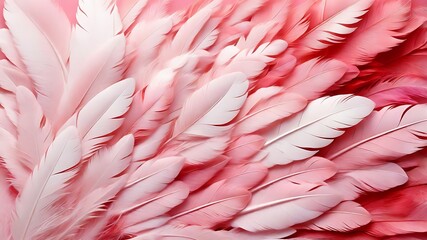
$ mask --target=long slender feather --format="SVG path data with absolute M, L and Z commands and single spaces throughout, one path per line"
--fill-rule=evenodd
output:
M 80 141 L 76 127 L 69 127 L 60 133 L 55 139 L 48 149 L 46 154 L 35 169 L 30 177 L 27 181 L 22 191 L 16 201 L 16 216 L 13 221 L 12 226 L 13 239 L 33 239 L 38 236 L 43 235 L 42 229 L 47 229 L 55 227 L 54 222 L 49 222 L 60 210 L 57 205 L 63 200 L 67 193 L 64 188 L 69 184 L 71 179 L 76 175 L 78 169 L 76 166 L 80 163 L 81 155 Z
M 121 76 L 123 70 L 121 66 L 125 52 L 125 39 L 123 34 L 121 33 L 122 27 L 119 15 L 116 6 L 109 1 L 94 1 L 80 0 L 77 15 L 77 27 L 74 29 L 70 45 L 71 52 L 70 57 L 70 71 L 65 93 L 61 98 L 60 109 L 60 113 L 57 120 L 59 125 L 63 123 L 77 109 L 85 104 L 99 92 L 120 80 Z
M 35 97 L 26 87 L 18 87 L 16 94 L 19 112 L 18 119 L 18 123 L 17 127 L 18 131 L 17 148 L 22 158 L 22 163 L 24 163 L 26 168 L 30 169 L 31 172 L 39 162 L 53 139 L 50 123 L 45 117 L 40 106 Z
M 12 0 L 5 1 L 5 8 L 4 17 L 12 35 L 14 41 L 30 75 L 34 80 L 37 93 L 37 98 L 48 118 L 53 119 L 68 76 L 68 72 L 66 64 L 69 57 L 69 46 L 71 31 L 71 26 L 64 12 L 54 5 L 52 1 L 48 0 L 44 0 L 36 2 L 32 1 Z M 38 46 L 34 49 L 34 43 Z M 26 41 L 30 38 L 33 41 Z M 56 21 L 51 21 L 52 17 Z

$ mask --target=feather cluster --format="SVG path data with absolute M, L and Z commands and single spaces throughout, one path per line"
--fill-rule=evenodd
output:
M 366 239 L 426 239 L 427 229 L 427 149 L 427 96 L 427 2 L 423 0 L 155 0 L 3 0 L 0 18 L 0 182 L 1 201 L 0 239 L 26 240 L 69 239 L 145 239 Z

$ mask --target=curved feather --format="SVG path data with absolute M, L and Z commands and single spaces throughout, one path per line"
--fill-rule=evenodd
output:
M 56 111 L 68 77 L 67 63 L 69 56 L 69 46 L 71 31 L 71 26 L 65 13 L 61 10 L 50 0 L 33 1 L 13 0 L 6 0 L 4 15 L 8 27 L 19 52 L 28 71 L 31 77 L 35 82 L 35 87 L 37 94 L 37 98 L 45 113 L 49 119 L 55 118 Z
M 321 183 L 327 179 L 332 177 L 336 174 L 337 170 L 334 164 L 330 161 L 324 158 L 318 157 L 313 157 L 309 159 L 304 161 L 296 162 L 286 165 L 280 166 L 276 166 L 268 170 L 267 177 L 259 184 L 255 187 L 251 189 L 252 192 L 256 192 L 275 184 L 285 180 L 295 183 L 310 183 L 317 184 Z
M 340 43 L 344 41 L 346 36 L 356 30 L 355 24 L 361 21 L 362 17 L 368 12 L 368 10 L 374 1 L 372 0 L 360 0 L 362 1 L 357 1 L 340 11 L 329 17 L 319 24 L 310 30 L 299 42 L 302 46 L 307 48 L 312 51 L 324 49 L 333 44 Z
M 123 28 L 125 31 L 134 23 L 136 19 L 140 14 L 147 3 L 147 0 L 118 0 L 117 2 L 119 15 L 120 13 L 121 20 L 123 23 Z
M 299 94 L 309 100 L 315 99 L 321 96 L 325 90 L 326 90 L 343 77 L 347 70 L 347 65 L 340 61 L 332 59 L 333 60 L 326 60 L 312 59 L 308 61 L 303 63 L 296 67 L 292 74 L 289 77 L 285 78 L 285 81 L 283 85 L 285 91 Z
M 84 158 L 90 157 L 108 141 L 112 138 L 111 133 L 120 127 L 124 120 L 122 117 L 127 111 L 132 101 L 132 96 L 134 92 L 135 84 L 134 79 L 127 79 L 114 84 L 109 87 L 98 94 L 91 100 L 76 114 L 66 123 L 76 125 L 82 140 L 82 153 Z
M 161 155 L 162 156 L 170 156 L 177 155 L 185 157 L 187 165 L 201 165 L 209 163 L 222 154 L 227 146 L 228 141 L 228 137 L 215 137 L 204 140 L 196 140 L 184 142 L 180 142 L 179 145 L 173 145 L 169 144 Z
M 305 107 L 307 103 L 306 99 L 297 94 L 287 93 L 283 93 L 278 95 L 277 95 L 262 103 L 257 104 L 257 106 L 253 107 L 245 116 L 237 117 L 235 123 L 236 125 L 233 129 L 233 134 L 240 136 L 241 135 L 249 134 L 262 129 L 266 127 L 275 122 L 285 118 L 301 110 Z
M 328 152 L 325 156 L 337 163 L 340 168 L 356 168 L 359 166 L 366 166 L 375 165 L 413 153 L 419 150 L 427 145 L 425 128 L 427 124 L 426 104 L 418 105 L 405 105 L 394 108 L 392 107 L 387 107 L 375 112 L 370 116 L 360 125 L 357 128 L 353 129 L 337 141 L 337 144 L 332 145 Z
M 15 159 L 20 159 L 16 148 L 17 144 L 16 138 L 10 133 L 4 129 L 0 127 L 0 158 L 2 165 L 7 169 L 11 176 L 9 181 L 12 183 L 15 188 L 21 190 L 23 187 L 31 172 L 31 169 L 26 168 L 24 164 Z
M 338 190 L 345 200 L 353 200 L 359 197 L 360 195 L 371 192 L 382 192 L 396 187 L 402 185 L 408 181 L 408 177 L 404 170 L 394 163 L 387 163 L 382 165 L 369 167 L 369 168 L 356 169 L 342 173 L 337 174 L 336 179 L 329 182 L 331 186 Z M 387 178 L 387 182 L 383 180 Z
M 202 29 L 211 16 L 216 5 L 215 3 L 211 3 L 196 13 L 191 17 L 184 23 L 176 34 L 170 46 L 171 52 L 170 54 L 179 55 L 189 51 L 192 43 L 197 35 Z
M 269 166 L 277 164 L 286 164 L 296 160 L 301 160 L 313 156 L 319 149 L 328 145 L 337 137 L 343 134 L 345 129 L 357 124 L 373 110 L 373 103 L 368 99 L 362 97 L 347 95 L 338 95 L 331 97 L 324 97 L 311 102 L 304 111 L 287 120 L 268 132 L 264 149 L 268 153 L 267 157 L 262 161 Z
M 119 191 L 124 182 L 119 180 L 120 181 L 115 182 L 108 186 L 95 189 L 91 192 L 90 192 L 85 196 L 81 198 L 77 205 L 70 214 L 66 216 L 66 220 L 61 228 L 61 232 L 56 235 L 57 239 L 71 238 L 75 238 L 80 229 L 86 227 L 85 224 L 91 220 L 93 221 L 94 219 L 98 220 L 100 214 L 106 211 L 106 206 L 115 196 Z
M 404 0 L 392 0 L 390 1 L 375 1 L 366 17 L 360 24 L 358 28 L 346 41 L 333 56 L 338 59 L 350 64 L 361 65 L 368 63 L 379 53 L 389 50 L 403 41 L 398 38 L 398 30 L 403 27 L 408 19 L 410 8 L 410 1 Z M 382 38 L 374 38 L 377 34 L 381 34 Z
M 171 213 L 171 219 L 175 222 L 190 225 L 195 225 L 207 227 L 213 227 L 222 222 L 229 220 L 246 206 L 250 200 L 251 195 L 248 191 L 242 188 L 236 188 L 235 186 L 229 185 L 224 180 L 211 185 L 208 187 L 192 194 L 183 204 L 176 208 Z M 207 219 L 206 216 L 210 216 Z
M 132 135 L 126 135 L 110 148 L 103 148 L 92 157 L 80 177 L 80 184 L 82 185 L 80 192 L 83 196 L 99 188 L 105 188 L 112 185 L 116 182 L 120 182 L 129 166 L 131 161 L 131 156 L 134 144 L 134 139 Z
M 333 190 L 327 186 L 316 188 L 319 185 L 311 184 L 295 184 L 288 181 L 281 181 L 280 183 L 274 184 L 265 189 L 254 194 L 251 201 L 247 207 L 231 222 L 231 226 L 242 228 L 251 232 L 255 232 L 269 230 L 277 230 L 286 229 L 294 225 L 311 220 L 319 216 L 339 203 L 341 200 L 339 196 L 335 194 Z M 293 216 L 291 219 L 289 216 Z
M 225 180 L 228 185 L 233 185 L 237 187 L 245 188 L 246 189 L 250 189 L 259 184 L 266 176 L 268 171 L 266 167 L 260 163 L 250 163 L 248 164 L 232 165 L 228 165 L 219 172 L 212 180 L 212 182 L 217 182 Z
M 35 97 L 27 88 L 18 86 L 16 94 L 19 112 L 17 126 L 18 133 L 17 144 L 17 148 L 22 158 L 22 162 L 31 172 L 39 162 L 47 149 L 51 143 L 53 139 L 50 122 L 45 117 L 40 106 Z
M 114 203 L 111 211 L 115 213 L 119 213 L 125 209 L 127 209 L 135 204 L 138 200 L 160 191 L 167 187 L 167 185 L 173 181 L 182 169 L 184 161 L 183 157 L 167 157 L 156 160 L 146 161 L 129 177 L 127 184 Z
M 244 135 L 239 138 L 231 143 L 228 148 L 224 153 L 226 155 L 230 157 L 230 163 L 235 164 L 244 163 L 250 160 L 250 158 L 259 153 L 259 152 L 263 147 L 265 143 L 265 139 L 259 135 Z
M 22 71 L 26 71 L 26 69 L 25 65 L 22 61 L 21 57 L 18 51 L 18 50 L 14 44 L 14 41 L 9 29 L 3 28 L 1 29 L 0 30 L 0 51 L 5 54 L 6 58 L 17 67 Z
M 163 118 L 169 113 L 169 109 L 174 99 L 175 82 L 176 70 L 172 68 L 166 68 L 161 70 L 154 75 L 143 89 L 139 90 L 141 83 L 137 84 L 137 90 L 129 110 L 125 116 L 126 120 L 116 134 L 116 138 L 129 133 L 133 133 L 137 139 L 144 138 L 154 131 L 162 122 Z M 142 69 L 139 66 L 138 69 Z
M 62 96 L 60 106 L 60 113 L 58 116 L 59 125 L 69 117 L 71 116 L 74 111 L 85 104 L 98 93 L 121 79 L 122 69 L 121 65 L 125 52 L 125 36 L 121 33 L 122 27 L 120 18 L 115 5 L 108 0 L 98 1 L 80 0 L 77 15 L 77 25 L 73 32 L 71 43 L 70 68 L 69 78 L 64 96 Z
M 316 219 L 302 227 L 304 229 L 308 229 L 320 231 L 330 231 L 347 232 L 358 228 L 367 224 L 371 221 L 371 217 L 368 211 L 358 204 L 358 203 L 350 201 L 346 201 L 341 203 Z
M 189 97 L 181 111 L 181 113 L 176 122 L 172 138 L 181 137 L 179 138 L 194 136 L 207 137 L 222 136 L 230 127 L 226 125 L 237 115 L 246 98 L 248 87 L 248 82 L 244 74 L 240 73 L 232 73 L 211 81 L 196 91 Z
M 162 215 L 166 213 L 183 202 L 187 197 L 189 193 L 189 188 L 183 183 L 178 181 L 172 183 L 166 188 L 157 194 L 154 194 L 141 199 L 138 203 L 131 207 L 122 211 L 121 214 L 127 214 L 122 217 L 122 223 L 126 233 L 126 228 L 127 228 L 137 224 Z
M 223 172 L 224 166 L 228 163 L 229 159 L 223 156 L 221 156 L 210 163 L 199 166 L 190 167 L 182 171 L 178 179 L 186 184 L 189 188 L 191 192 L 196 190 L 200 188 L 209 181 L 215 176 L 217 176 Z
M 14 239 L 32 239 L 42 234 L 41 229 L 45 229 L 49 227 L 55 227 L 54 223 L 49 221 L 60 209 L 56 206 L 67 193 L 64 188 L 68 185 L 70 180 L 74 178 L 78 169 L 75 167 L 79 164 L 81 157 L 81 150 L 80 146 L 81 142 L 75 127 L 69 127 L 58 135 L 52 143 L 38 166 L 34 170 L 31 176 L 27 181 L 22 191 L 16 201 L 16 216 L 13 221 L 12 226 L 12 234 Z

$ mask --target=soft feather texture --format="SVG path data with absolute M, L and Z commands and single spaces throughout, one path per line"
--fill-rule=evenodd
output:
M 427 232 L 426 189 L 427 105 L 427 14 L 427 2 L 422 0 L 149 0 L 0 0 L 0 215 L 0 239 L 20 240 L 71 239 L 99 240 L 116 239 L 231 239 L 424 239 Z
M 55 225 L 52 221 L 58 210 L 58 203 L 65 204 L 64 198 L 68 193 L 63 189 L 68 185 L 70 180 L 76 175 L 78 168 L 76 167 L 80 161 L 81 152 L 80 141 L 76 127 L 69 127 L 62 132 L 53 142 L 47 151 L 46 155 L 43 157 L 26 183 L 16 202 L 16 216 L 13 221 L 12 232 L 14 239 L 31 239 L 37 237 L 41 237 L 45 231 L 53 229 Z
M 337 137 L 343 134 L 343 129 L 350 127 L 358 123 L 373 110 L 373 103 L 368 99 L 346 95 L 339 95 L 337 96 L 320 98 L 310 103 L 304 111 L 273 128 L 267 132 L 264 150 L 269 153 L 263 161 L 266 165 L 286 164 L 296 160 L 301 160 L 313 156 L 319 149 L 328 145 Z
M 204 137 L 213 137 L 223 135 L 230 127 L 224 126 L 237 115 L 239 110 L 246 98 L 246 94 L 248 86 L 248 82 L 243 74 L 239 73 L 233 73 L 213 80 L 192 94 L 187 101 L 184 106 L 179 117 L 176 122 L 172 138 L 173 139 L 178 137 L 183 138 L 184 136 L 191 137 L 195 136 Z
M 427 118 L 425 109 L 427 105 L 422 104 L 418 105 L 403 105 L 395 108 L 387 107 L 373 113 L 360 127 L 349 132 L 328 150 L 331 152 L 324 156 L 334 161 L 342 168 L 350 168 L 365 165 L 373 165 L 398 158 L 415 152 L 423 148 L 426 144 L 424 140 L 426 136 L 425 128 L 427 123 Z M 358 156 L 357 161 L 351 156 Z
M 356 229 L 369 223 L 371 219 L 369 212 L 358 204 L 358 203 L 350 201 L 344 201 L 318 218 L 307 224 L 307 226 L 303 226 L 302 228 L 320 231 L 322 230 L 326 230 L 344 232 L 350 231 Z
M 18 51 L 22 57 L 29 74 L 35 82 L 35 86 L 37 93 L 37 97 L 44 111 L 48 118 L 52 119 L 57 109 L 61 95 L 68 77 L 68 72 L 66 64 L 69 57 L 69 47 L 71 31 L 71 26 L 65 14 L 49 0 L 38 1 L 40 2 L 17 0 L 9 0 L 5 2 L 5 17 L 7 25 L 16 44 Z M 46 11 L 53 15 L 42 14 Z M 33 41 L 27 41 L 29 37 Z M 37 44 L 37 48 L 32 47 Z M 55 18 L 55 21 L 50 20 Z

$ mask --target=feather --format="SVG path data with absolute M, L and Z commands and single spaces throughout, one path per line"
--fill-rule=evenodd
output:
M 174 88 L 174 81 L 175 73 L 170 69 L 166 69 L 166 70 L 159 72 L 148 85 L 145 89 L 141 107 L 139 110 L 138 119 L 135 119 L 135 123 L 131 127 L 131 131 L 137 139 L 143 137 L 145 137 L 151 134 L 161 124 L 161 120 L 165 118 L 169 114 L 168 110 L 173 100 Z M 127 117 L 125 124 L 132 123 L 133 121 Z
M 132 228 L 132 226 L 154 218 L 162 215 L 166 213 L 183 202 L 187 197 L 189 193 L 188 187 L 183 182 L 176 181 L 171 184 L 166 188 L 162 191 L 156 194 L 146 197 L 142 199 L 136 204 L 130 208 L 124 210 L 119 214 L 127 214 L 122 216 L 121 223 L 125 229 L 125 233 L 127 228 Z
M 210 181 L 213 182 L 219 182 L 225 180 L 228 185 L 232 185 L 246 189 L 250 189 L 260 183 L 264 179 L 268 172 L 267 168 L 263 165 L 259 163 L 251 163 L 247 164 L 233 165 L 228 165 L 224 168 Z
M 72 39 L 70 45 L 71 50 L 70 61 L 70 70 L 69 77 L 64 96 L 62 96 L 60 106 L 60 112 L 57 124 L 62 124 L 75 110 L 84 105 L 99 92 L 120 80 L 122 72 L 121 64 L 125 53 L 125 38 L 121 32 L 122 27 L 119 15 L 115 6 L 108 1 L 96 1 L 80 0 L 77 15 L 77 26 L 73 32 Z
M 161 159 L 148 161 L 144 162 L 129 178 L 127 184 L 114 203 L 112 207 L 112 212 L 119 213 L 125 209 L 127 209 L 134 205 L 137 201 L 151 194 L 157 193 L 167 187 L 167 185 L 173 181 L 182 169 L 184 161 L 183 157 L 167 157 Z
M 138 143 L 134 146 L 134 150 L 132 154 L 132 159 L 135 161 L 142 161 L 147 160 L 150 158 L 154 157 L 162 144 L 166 141 L 166 138 L 172 127 L 170 122 L 169 124 L 165 124 L 159 127 L 151 136 L 151 137 L 140 143 Z
M 357 169 L 338 174 L 335 179 L 328 183 L 333 187 L 338 190 L 345 200 L 353 200 L 364 194 L 371 192 L 382 192 L 399 186 L 407 182 L 408 177 L 402 168 L 400 168 L 397 164 L 392 163 L 388 163 L 363 169 Z M 382 180 L 387 178 L 387 181 Z
M 251 109 L 246 115 L 239 117 L 240 115 L 236 118 L 236 125 L 233 130 L 233 134 L 238 136 L 247 134 L 252 133 L 259 130 L 264 128 L 275 122 L 283 119 L 301 110 L 305 107 L 307 103 L 306 99 L 297 94 L 287 93 L 282 93 L 271 98 L 264 102 L 258 104 Z
M 160 216 L 162 217 L 153 218 L 149 220 L 142 222 L 126 228 L 126 233 L 131 235 L 134 236 L 140 236 L 138 237 L 146 236 L 145 234 L 148 230 L 152 230 L 157 229 L 163 226 L 170 226 L 168 225 L 164 225 L 171 219 L 167 216 Z M 140 239 L 137 237 L 133 238 L 131 239 Z
M 294 163 L 282 166 L 276 166 L 269 169 L 267 177 L 259 184 L 255 188 L 251 189 L 252 192 L 256 192 L 261 190 L 271 185 L 279 182 L 284 180 L 299 184 L 307 183 L 320 184 L 325 180 L 334 176 L 337 170 L 334 164 L 330 161 L 326 159 L 319 157 L 313 157 L 305 161 L 295 162 Z
M 375 0 L 368 13 L 358 28 L 346 41 L 333 56 L 338 59 L 350 64 L 359 65 L 365 64 L 372 60 L 377 54 L 388 50 L 402 42 L 403 41 L 397 38 L 399 29 L 406 25 L 410 9 L 410 1 L 404 0 L 393 0 L 391 1 L 376 1 Z M 376 34 L 381 34 L 382 38 L 375 38 Z
M 1 78 L 0 83 L 0 88 L 2 88 L 10 92 L 16 92 L 16 87 L 19 86 L 23 86 L 27 88 L 33 92 L 35 92 L 34 89 L 33 83 L 29 76 L 27 74 L 11 64 L 11 63 L 5 60 L 0 60 L 0 74 Z
M 233 73 L 213 80 L 192 94 L 185 103 L 180 115 L 176 122 L 172 138 L 182 138 L 191 136 L 210 137 L 223 135 L 229 128 L 228 126 L 222 126 L 231 121 L 237 115 L 239 110 L 246 98 L 248 86 L 248 82 L 243 74 L 239 73 Z
M 365 91 L 364 96 L 368 97 L 376 103 L 376 108 L 382 108 L 389 105 L 415 104 L 422 103 L 427 103 L 427 95 L 425 94 L 427 87 L 425 83 L 424 79 L 415 77 L 408 76 L 406 77 L 402 77 L 395 80 L 391 81 L 384 82 L 373 87 Z
M 236 5 L 234 10 L 230 17 L 228 19 L 227 24 L 232 25 L 238 24 L 244 20 L 249 16 L 250 16 L 260 8 L 266 1 L 267 0 L 249 0 L 251 1 L 244 3 L 246 4 L 240 4 Z M 240 2 L 242 1 L 237 1 Z
M 17 148 L 21 157 L 22 157 L 21 163 L 23 163 L 26 168 L 32 171 L 42 158 L 53 139 L 50 123 L 45 117 L 40 106 L 35 97 L 27 88 L 20 86 L 17 90 L 16 94 L 19 112 L 17 126 L 18 133 L 17 144 Z
M 60 233 L 57 235 L 58 239 L 63 239 L 72 237 L 76 237 L 78 231 L 82 228 L 84 228 L 85 223 L 89 220 L 97 219 L 99 213 L 105 211 L 106 205 L 110 202 L 120 189 L 122 185 L 120 180 L 106 187 L 102 187 L 95 189 L 91 192 L 90 192 L 85 196 L 81 198 L 78 204 L 68 216 L 66 221 L 65 221 Z
M 49 0 L 34 1 L 12 0 L 6 0 L 4 15 L 8 27 L 22 59 L 30 76 L 34 81 L 38 100 L 48 118 L 53 119 L 56 113 L 57 108 L 67 80 L 68 72 L 66 64 L 69 57 L 69 46 L 71 31 L 71 26 L 64 12 L 60 10 Z M 32 38 L 32 42 L 27 40 Z
M 172 16 L 162 18 L 153 20 L 154 21 L 142 21 L 137 24 L 129 34 L 127 38 L 126 53 L 128 59 L 130 58 L 128 66 L 125 73 L 127 77 L 131 77 L 137 80 L 138 86 L 141 85 L 138 89 L 139 91 L 144 86 L 143 82 L 147 81 L 146 77 L 146 73 L 150 68 L 151 64 L 155 61 L 162 43 L 171 31 L 174 24 Z
M 332 190 L 326 186 L 317 188 L 318 185 L 312 184 L 297 184 L 287 181 L 282 181 L 266 188 L 254 194 L 251 201 L 247 207 L 231 222 L 231 226 L 242 228 L 251 232 L 255 232 L 269 230 L 277 230 L 286 229 L 294 225 L 316 218 L 331 208 L 338 204 L 341 200 Z M 290 218 L 287 216 L 295 216 Z
M 1 128 L 6 132 L 15 136 L 17 135 L 16 131 L 16 127 L 11 121 L 7 115 L 6 111 L 4 109 L 0 108 L 0 122 L 2 122 L 2 126 Z
M 126 0 L 118 0 L 117 3 L 118 7 L 118 11 L 120 15 L 123 26 L 124 31 L 125 31 L 134 23 L 137 18 L 141 13 L 143 9 L 146 5 L 147 4 L 147 0 L 130 0 L 132 1 Z
M 427 118 L 425 109 L 427 105 L 422 104 L 413 106 L 405 105 L 394 108 L 390 107 L 386 107 L 378 111 L 373 112 L 363 123 L 356 128 L 350 131 L 329 148 L 329 152 L 325 154 L 326 158 L 333 160 L 342 169 L 356 168 L 359 166 L 368 166 L 375 165 L 407 155 L 415 152 L 426 146 L 427 146 L 425 128 L 427 124 Z
M 228 137 L 217 137 L 215 138 L 210 138 L 206 140 L 194 140 L 190 142 L 185 142 L 178 145 L 166 146 L 164 152 L 160 155 L 165 156 L 179 155 L 186 158 L 186 165 L 200 165 L 207 164 L 222 154 L 227 146 L 228 141 Z
M 23 187 L 31 172 L 28 168 L 25 167 L 25 164 L 20 162 L 21 161 L 16 161 L 16 159 L 20 160 L 22 158 L 18 158 L 18 153 L 16 148 L 17 142 L 16 138 L 7 131 L 1 128 L 0 129 L 0 158 L 3 165 L 8 171 L 11 175 L 12 179 L 10 179 L 11 182 L 16 189 L 21 190 Z
M 259 135 L 244 135 L 239 138 L 231 143 L 228 148 L 225 152 L 226 155 L 230 157 L 230 163 L 234 164 L 238 164 L 247 162 L 250 158 L 257 154 L 264 147 L 265 139 Z
M 15 207 L 15 197 L 13 193 L 11 192 L 10 188 L 10 184 L 7 180 L 7 174 L 5 170 L 6 169 L 0 168 L 0 193 L 2 197 L 0 208 L 0 213 L 3 217 L 0 221 L 0 237 L 3 239 L 10 239 L 11 237 L 10 226 L 11 224 L 10 219 L 12 218 L 13 214 L 13 210 Z
M 224 180 L 211 185 L 208 187 L 191 195 L 183 204 L 174 209 L 171 213 L 172 218 L 174 222 L 190 225 L 195 225 L 208 227 L 212 227 L 230 219 L 244 208 L 245 208 L 250 200 L 251 195 L 247 190 L 228 185 Z M 210 216 L 207 219 L 206 216 Z
M 368 211 L 358 204 L 358 203 L 350 201 L 346 201 L 341 203 L 327 212 L 306 225 L 302 226 L 303 229 L 308 229 L 320 231 L 328 230 L 331 231 L 347 232 L 368 224 L 371 220 L 371 217 Z
M 363 0 L 361 1 L 357 1 L 340 11 L 335 13 L 334 15 L 324 19 L 321 23 L 313 28 L 299 41 L 300 45 L 307 49 L 307 51 L 312 51 L 321 50 L 333 44 L 340 43 L 344 41 L 347 35 L 351 33 L 356 30 L 355 24 L 357 24 L 368 11 L 374 0 Z
M 25 65 L 22 61 L 21 57 L 17 49 L 14 45 L 14 41 L 12 36 L 9 30 L 5 28 L 1 29 L 0 30 L 0 49 L 5 55 L 7 59 L 22 71 L 26 71 L 26 69 Z
M 233 45 L 228 46 L 223 49 L 219 54 L 211 71 L 216 76 L 237 72 L 241 72 L 245 74 L 247 78 L 253 81 L 257 77 L 263 72 L 267 66 L 273 62 L 275 56 L 283 52 L 288 46 L 286 42 L 282 40 L 274 40 L 276 41 L 264 43 L 257 48 L 244 49 L 240 49 Z
M 321 96 L 325 90 L 326 90 L 343 77 L 347 70 L 347 66 L 342 62 L 335 60 L 326 60 L 312 59 L 308 61 L 303 63 L 296 67 L 294 71 L 290 76 L 285 79 L 283 86 L 287 92 L 297 93 L 309 100 L 315 99 Z
M 197 35 L 202 29 L 212 15 L 213 11 L 217 4 L 213 2 L 202 9 L 195 14 L 184 23 L 176 34 L 170 46 L 171 52 L 170 54 L 179 55 L 189 51 L 191 49 L 191 45 Z
M 283 26 L 281 35 L 286 42 L 291 43 L 298 39 L 307 31 L 309 27 L 308 12 L 309 8 L 313 5 L 313 1 L 304 0 L 302 1 L 292 1 L 290 7 L 293 11 L 290 11 L 289 15 L 285 22 L 284 26 Z
M 77 126 L 77 128 L 82 139 L 82 150 L 83 158 L 87 158 L 91 156 L 109 140 L 113 137 L 110 134 L 120 127 L 120 126 L 124 120 L 122 117 L 127 111 L 132 101 L 132 96 L 134 92 L 134 79 L 127 79 L 114 84 L 109 87 L 98 94 L 85 105 L 80 111 L 67 121 L 69 124 Z
M 50 220 L 60 210 L 54 205 L 59 203 L 67 193 L 64 189 L 75 176 L 79 168 L 75 167 L 79 164 L 81 157 L 80 141 L 77 130 L 73 127 L 68 127 L 57 136 L 48 149 L 47 152 L 33 172 L 31 176 L 27 181 L 22 191 L 16 201 L 16 216 L 13 221 L 12 226 L 12 234 L 14 239 L 32 239 L 43 234 L 42 229 L 55 227 L 55 223 Z
M 348 95 L 338 95 L 331 97 L 324 97 L 311 102 L 304 111 L 285 121 L 273 129 L 271 129 L 266 137 L 265 150 L 268 154 L 267 158 L 262 161 L 269 166 L 277 164 L 286 164 L 296 160 L 301 160 L 313 156 L 319 149 L 328 145 L 337 137 L 343 134 L 343 130 L 357 124 L 373 110 L 373 104 L 370 100 L 361 97 Z
M 264 104 L 269 101 L 269 99 L 280 94 L 282 88 L 275 86 L 270 86 L 272 87 L 267 87 L 258 89 L 254 92 L 249 95 L 236 118 L 237 119 L 239 119 L 243 117 L 249 113 L 249 112 L 260 104 Z
M 106 188 L 112 185 L 116 182 L 122 181 L 124 174 L 126 177 L 126 171 L 130 164 L 134 143 L 134 139 L 132 135 L 127 135 L 120 140 L 110 148 L 103 148 L 90 159 L 87 166 L 81 174 L 80 183 L 82 186 L 79 193 L 83 196 L 88 194 L 100 188 Z
M 199 166 L 191 166 L 180 173 L 179 179 L 186 184 L 189 188 L 191 192 L 196 190 L 200 188 L 215 176 L 217 176 L 218 172 L 223 172 L 224 166 L 228 163 L 229 159 L 225 157 L 221 156 L 210 163 Z

